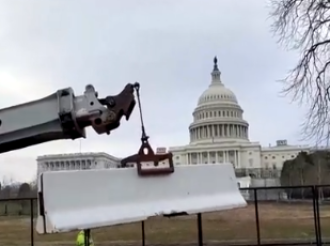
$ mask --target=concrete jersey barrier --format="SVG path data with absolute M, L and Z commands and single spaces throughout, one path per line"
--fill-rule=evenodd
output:
M 149 217 L 161 215 L 186 214 L 193 214 L 226 210 L 246 206 L 246 203 L 239 190 L 232 164 L 204 164 L 202 165 L 177 166 L 174 173 L 170 175 L 139 177 L 135 168 L 92 170 L 44 172 L 39 179 L 39 208 L 36 229 L 39 234 L 67 232 L 74 230 L 83 230 L 147 220 Z

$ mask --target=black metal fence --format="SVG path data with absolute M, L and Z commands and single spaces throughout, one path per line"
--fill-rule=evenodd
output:
M 117 245 L 121 244 L 130 245 L 176 245 L 180 244 L 191 245 L 208 245 L 212 244 L 221 245 L 274 245 L 330 245 L 330 185 L 328 186 L 262 187 L 241 189 L 242 194 L 248 202 L 248 207 L 228 211 L 171 218 L 155 218 L 136 224 L 93 230 L 92 235 L 96 245 Z M 45 235 L 36 235 L 35 230 L 35 223 L 37 208 L 37 198 L 17 198 L 13 199 L 0 199 L 0 245 L 25 245 L 46 244 L 74 245 L 76 237 L 75 233 L 69 233 Z

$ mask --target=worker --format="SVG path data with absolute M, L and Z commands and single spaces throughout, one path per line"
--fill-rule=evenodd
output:
M 85 231 L 83 230 L 79 232 L 77 238 L 76 242 L 76 246 L 83 246 L 87 246 L 87 244 L 85 245 Z M 89 243 L 90 241 L 89 246 L 94 246 L 93 240 L 90 232 Z

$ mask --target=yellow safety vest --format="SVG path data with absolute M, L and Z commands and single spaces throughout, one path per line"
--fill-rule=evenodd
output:
M 76 246 L 85 246 L 85 236 L 84 231 L 80 231 L 78 234 L 76 241 Z M 90 235 L 90 244 L 88 245 L 93 246 L 94 246 L 94 244 L 91 234 Z

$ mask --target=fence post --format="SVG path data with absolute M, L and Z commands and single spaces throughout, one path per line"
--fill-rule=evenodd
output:
M 197 220 L 198 236 L 198 244 L 199 246 L 203 246 L 203 237 L 202 222 L 202 214 L 200 213 L 199 212 L 197 216 Z
M 319 199 L 319 186 L 315 186 L 316 195 L 315 200 L 316 198 L 316 213 L 317 217 L 318 233 L 319 241 L 319 245 L 322 245 L 322 234 L 321 227 L 320 216 Z
M 90 233 L 90 229 L 85 229 L 84 232 L 84 246 L 90 246 L 90 239 L 91 235 Z
M 142 240 L 142 246 L 145 246 L 145 225 L 143 220 L 141 223 Z
M 33 203 L 34 199 L 32 198 L 30 198 L 30 225 L 31 229 L 30 227 L 31 242 L 31 246 L 34 246 L 34 222 L 33 224 L 34 220 L 34 214 Z
M 316 196 L 317 196 L 316 194 L 317 190 L 316 192 L 316 187 L 314 186 L 310 187 L 312 188 L 313 202 L 313 211 L 314 223 L 315 237 L 316 241 L 316 245 L 318 246 L 320 245 L 319 236 L 319 231 L 317 215 L 316 200 Z
M 257 188 L 253 188 L 254 192 L 254 197 L 255 213 L 256 228 L 257 234 L 257 244 L 259 245 L 261 244 L 260 235 L 260 229 L 259 214 L 258 201 Z

